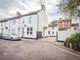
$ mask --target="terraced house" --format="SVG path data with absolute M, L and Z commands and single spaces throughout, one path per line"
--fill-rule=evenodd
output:
M 0 20 L 0 33 L 5 34 L 16 34 L 20 37 L 33 38 L 39 38 L 48 36 L 48 30 L 47 32 L 48 22 L 47 15 L 45 11 L 45 7 L 42 3 L 41 8 L 41 9 L 37 11 L 32 12 L 22 15 L 20 14 L 22 13 L 17 12 L 17 16 L 6 19 Z

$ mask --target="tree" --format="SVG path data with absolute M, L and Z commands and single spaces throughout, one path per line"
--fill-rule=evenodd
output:
M 72 16 L 76 17 L 80 17 L 80 0 L 60 0 L 59 6 L 59 10 L 63 13 L 64 13 L 70 16 L 70 17 L 74 17 Z

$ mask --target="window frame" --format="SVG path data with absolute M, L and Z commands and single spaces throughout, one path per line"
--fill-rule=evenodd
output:
M 27 35 L 29 35 L 29 26 L 27 29 Z
M 29 21 L 27 22 L 31 23 L 32 17 L 32 16 L 27 17 L 29 18 Z

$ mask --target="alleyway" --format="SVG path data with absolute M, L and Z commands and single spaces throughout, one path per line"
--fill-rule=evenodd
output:
M 55 46 L 54 44 L 47 42 L 40 40 L 42 39 L 38 40 L 34 40 L 26 39 L 28 40 L 16 41 L 12 41 L 4 40 L 0 40 L 0 60 L 80 60 L 80 57 L 73 54 L 67 52 L 67 51 Z

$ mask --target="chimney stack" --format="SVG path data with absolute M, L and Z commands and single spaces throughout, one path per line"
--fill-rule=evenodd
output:
M 21 18 L 21 14 L 22 13 L 18 12 L 16 13 L 18 18 Z
M 41 4 L 41 9 L 45 11 L 46 8 L 44 4 Z

